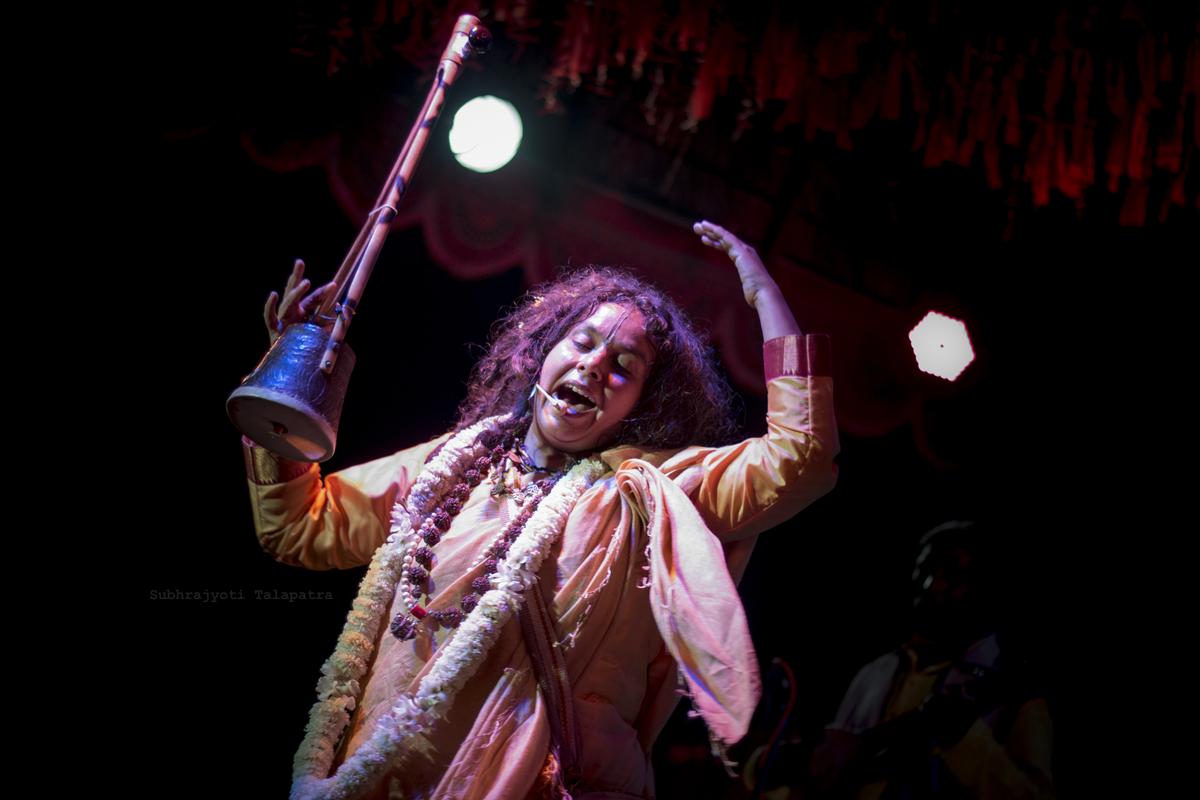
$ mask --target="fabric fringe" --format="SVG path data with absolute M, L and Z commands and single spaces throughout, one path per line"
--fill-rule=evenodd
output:
M 727 745 L 718 738 L 705 719 L 705 727 L 710 743 L 711 754 L 720 762 L 728 777 L 736 779 L 740 777 L 737 769 L 739 765 L 737 761 L 730 759 Z M 681 670 L 677 670 L 677 679 L 678 683 L 675 693 L 679 696 L 687 699 L 693 707 L 686 712 L 689 719 L 699 718 L 703 719 L 703 715 L 695 708 L 694 700 Z

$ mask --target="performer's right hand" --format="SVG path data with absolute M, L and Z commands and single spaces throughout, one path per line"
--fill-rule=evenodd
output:
M 284 290 L 282 303 L 278 292 L 272 291 L 267 300 L 264 310 L 264 321 L 267 327 L 271 345 L 277 340 L 287 326 L 305 321 L 321 303 L 327 292 L 332 291 L 335 286 L 333 281 L 304 296 L 312 284 L 309 280 L 303 278 L 304 262 L 298 258 Z

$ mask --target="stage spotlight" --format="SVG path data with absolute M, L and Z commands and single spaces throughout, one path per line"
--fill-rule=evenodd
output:
M 960 320 L 931 311 L 909 332 L 909 339 L 919 368 L 923 371 L 950 381 L 954 381 L 974 359 L 974 354 L 965 324 Z
M 474 98 L 462 106 L 455 115 L 449 134 L 450 149 L 460 164 L 469 169 L 483 173 L 495 171 L 509 162 L 515 154 L 522 140 L 523 130 L 520 117 L 515 108 L 505 100 L 489 95 Z

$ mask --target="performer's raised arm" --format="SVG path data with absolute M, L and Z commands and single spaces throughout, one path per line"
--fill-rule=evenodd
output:
M 833 410 L 828 338 L 822 335 L 804 335 L 777 284 L 751 246 L 712 222 L 698 222 L 693 229 L 706 245 L 727 253 L 737 269 L 747 303 L 757 310 L 764 337 L 764 371 L 768 392 L 767 433 L 725 447 L 687 447 L 661 466 L 691 497 L 712 533 L 727 541 L 743 539 L 781 523 L 833 488 L 836 478 L 835 459 L 839 446 Z
M 387 536 L 391 506 L 407 493 L 430 452 L 449 434 L 381 458 L 348 468 L 322 478 L 318 465 L 283 458 L 243 436 L 242 441 L 256 536 L 264 550 L 281 563 L 317 570 L 343 569 L 364 565 Z M 272 291 L 264 309 L 264 322 L 273 343 L 287 325 L 306 320 L 334 284 L 327 284 L 307 294 L 311 283 L 303 278 L 304 264 L 298 259 L 282 296 Z

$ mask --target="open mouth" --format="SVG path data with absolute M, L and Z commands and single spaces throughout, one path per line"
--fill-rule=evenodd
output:
M 576 415 L 596 410 L 596 404 L 569 385 L 560 385 L 553 393 L 554 397 L 566 404 L 565 410 L 567 414 Z

